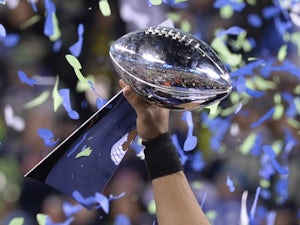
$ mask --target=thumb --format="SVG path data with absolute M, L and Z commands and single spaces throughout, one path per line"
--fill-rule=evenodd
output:
M 145 101 L 137 94 L 132 90 L 130 86 L 128 86 L 122 79 L 118 81 L 120 85 L 123 89 L 123 95 L 136 111 L 142 110 L 141 106 L 142 107 L 144 107 Z

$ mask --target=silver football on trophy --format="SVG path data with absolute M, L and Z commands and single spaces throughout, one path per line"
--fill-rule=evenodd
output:
M 161 106 L 172 109 L 183 109 L 190 110 L 206 106 L 219 101 L 228 96 L 232 89 L 229 74 L 225 66 L 212 49 L 204 42 L 195 36 L 175 28 L 159 27 L 138 30 L 127 34 L 115 41 L 110 48 L 110 55 L 115 69 L 122 79 L 137 93 L 144 98 Z

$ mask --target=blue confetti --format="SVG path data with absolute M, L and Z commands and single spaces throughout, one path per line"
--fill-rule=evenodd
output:
M 53 15 L 56 11 L 56 8 L 54 4 L 51 0 L 45 0 L 46 15 L 44 27 L 44 34 L 48 37 L 52 36 L 54 33 Z
M 293 25 L 291 21 L 286 21 L 282 20 L 279 16 L 277 17 L 275 17 L 274 20 L 275 25 L 276 29 L 279 33 L 279 34 L 284 35 L 285 31 L 286 32 L 293 27 Z
M 39 128 L 37 132 L 40 138 L 41 137 L 44 141 L 45 146 L 50 147 L 51 147 L 55 146 L 59 139 L 55 140 L 54 139 L 54 134 L 47 128 Z
M 34 12 L 38 12 L 38 10 L 36 4 L 31 0 L 29 0 L 31 6 Z
M 285 113 L 287 117 L 291 117 L 291 118 L 296 116 L 298 114 L 296 104 L 295 106 L 294 98 L 292 94 L 288 92 L 283 92 L 281 96 L 282 96 L 284 100 L 288 103 L 288 107 L 286 108 Z
M 300 72 L 299 67 L 295 66 L 293 63 L 288 60 L 285 60 L 281 65 L 276 67 L 277 66 L 271 67 L 273 72 L 274 71 L 284 71 L 289 72 L 292 76 L 293 74 L 296 78 L 300 79 Z
M 174 134 L 171 136 L 172 140 L 172 141 L 180 157 L 181 163 L 183 165 L 185 165 L 186 161 L 187 163 L 188 157 L 184 152 L 182 148 L 179 143 L 178 138 L 176 134 Z
M 131 221 L 130 221 L 129 217 L 124 214 L 119 214 L 115 216 L 114 221 L 114 225 L 131 225 Z
M 83 42 L 83 38 L 84 28 L 83 24 L 79 24 L 78 29 L 78 41 L 69 48 L 69 50 L 73 56 L 77 57 L 81 54 Z
M 266 92 L 254 90 L 249 88 L 245 88 L 245 93 L 246 93 L 250 96 L 256 98 L 258 98 L 262 97 L 265 93 Z
M 225 35 L 238 35 L 246 31 L 242 28 L 238 26 L 233 26 L 231 27 L 226 30 L 220 31 L 217 33 L 217 37 L 219 37 Z
M 95 193 L 95 202 L 100 205 L 96 208 L 102 208 L 102 209 L 107 215 L 109 212 L 109 199 L 104 195 L 100 193 Z
M 189 5 L 187 1 L 185 2 L 179 2 L 176 0 L 163 0 L 163 2 L 174 8 L 182 9 L 186 9 Z
M 233 181 L 231 180 L 229 175 L 228 175 L 226 180 L 226 184 L 229 189 L 230 192 L 234 192 L 235 191 L 235 187 Z
M 278 7 L 274 6 L 268 6 L 264 8 L 263 7 L 262 14 L 264 18 L 265 19 L 269 19 L 279 15 L 281 11 L 282 10 Z
M 273 69 L 274 65 L 275 62 L 276 64 L 277 59 L 273 57 L 269 58 L 269 59 L 264 61 L 264 66 L 260 67 L 259 71 L 262 77 L 267 78 L 269 78 Z
M 285 132 L 285 145 L 284 150 L 286 154 L 289 154 L 291 151 L 298 143 L 297 139 L 294 137 L 292 132 L 290 131 L 292 130 L 286 129 Z
M 264 199 L 271 199 L 271 194 L 270 190 L 264 189 L 262 189 L 261 192 L 261 197 Z
M 48 216 L 46 220 L 46 221 L 45 225 L 71 225 L 71 224 L 74 220 L 74 218 L 73 217 L 69 218 L 65 221 L 61 223 L 57 223 L 53 222 L 49 216 Z
M 63 40 L 59 39 L 57 40 L 53 43 L 53 47 L 52 48 L 54 52 L 57 52 L 61 49 L 62 45 L 62 41 Z
M 97 97 L 96 101 L 96 105 L 98 109 L 102 108 L 107 102 L 107 100 L 103 98 L 97 93 L 94 85 L 91 80 L 88 80 L 88 83 L 93 92 L 95 93 Z
M 247 16 L 247 20 L 250 25 L 256 28 L 257 28 L 261 27 L 263 22 L 259 15 L 255 14 L 250 14 Z
M 84 208 L 82 205 L 76 204 L 72 204 L 68 202 L 64 202 L 62 206 L 63 208 L 64 213 L 66 217 L 69 217 L 75 214 Z
M 206 200 L 207 194 L 207 192 L 205 192 L 202 199 L 200 206 L 202 208 L 203 208 Z
M 263 148 L 264 153 L 269 157 L 272 163 L 273 168 L 280 174 L 287 175 L 285 174 L 289 174 L 289 170 L 288 169 L 281 166 L 276 159 L 276 155 L 271 146 L 267 145 L 264 145 Z
M 72 193 L 72 197 L 78 202 L 84 205 L 90 206 L 95 204 L 96 203 L 95 196 L 90 196 L 85 198 L 81 195 L 79 191 L 75 191 Z
M 142 154 L 142 153 L 144 149 L 144 147 L 139 140 L 141 138 L 137 135 L 133 141 L 132 142 L 130 146 L 134 151 L 136 155 L 138 155 Z
M 101 109 L 107 102 L 107 100 L 103 99 L 98 97 L 96 100 L 96 105 L 98 109 Z
M 237 80 L 235 85 L 236 85 L 237 92 L 240 93 L 244 92 L 246 89 L 246 80 L 244 76 L 239 76 Z
M 250 213 L 250 221 L 253 221 L 254 219 L 254 217 L 257 206 L 258 199 L 260 195 L 261 191 L 261 187 L 257 187 L 255 196 L 254 201 L 251 208 Z
M 264 122 L 272 117 L 274 113 L 275 109 L 275 107 L 272 107 L 269 111 L 264 114 L 266 115 L 264 115 L 255 122 L 250 125 L 251 128 L 254 128 L 259 126 Z
M 269 211 L 271 212 L 267 213 L 266 218 L 266 225 L 275 225 L 276 215 L 277 215 L 275 211 Z
M 193 170 L 197 172 L 199 172 L 206 166 L 206 162 L 204 160 L 202 156 L 202 153 L 200 151 L 196 151 L 191 157 L 191 163 L 190 165 Z
M 63 101 L 63 105 L 68 114 L 70 118 L 75 120 L 79 119 L 79 115 L 76 111 L 71 108 L 70 95 L 70 90 L 68 89 L 60 89 L 59 91 L 59 95 L 61 96 Z
M 254 74 L 253 73 L 253 70 L 265 64 L 264 60 L 260 60 L 262 59 L 258 60 L 252 61 L 251 62 L 241 68 L 238 69 L 230 73 L 231 78 L 236 77 L 250 75 Z
M 216 0 L 214 3 L 213 7 L 217 9 L 219 9 L 227 5 L 230 5 L 234 10 L 235 11 L 240 12 L 245 8 L 246 4 L 243 2 L 236 0 Z
M 277 181 L 275 185 L 275 189 L 278 196 L 277 201 L 279 201 L 280 204 L 285 203 L 289 196 L 288 180 L 286 176 L 285 178 L 282 178 Z
M 39 81 L 30 78 L 22 71 L 18 71 L 18 76 L 21 82 L 24 83 L 29 84 L 27 85 L 33 86 L 39 83 L 37 82 Z
M 0 37 L 4 38 L 5 36 L 6 38 L 6 30 L 4 26 L 0 23 Z
M 190 151 L 195 149 L 197 145 L 198 140 L 196 136 L 193 135 L 194 124 L 193 121 L 192 112 L 190 111 L 185 111 L 182 115 L 182 120 L 186 121 L 186 122 L 188 126 L 188 130 L 186 139 L 183 147 L 184 151 Z
M 212 136 L 210 140 L 210 147 L 215 151 L 219 151 L 221 148 L 221 143 L 224 137 L 224 136 L 228 131 L 231 125 L 231 123 L 230 118 L 225 118 L 217 117 L 213 119 L 210 119 L 207 114 L 202 113 L 202 119 L 209 129 L 212 134 Z
M 109 202 L 113 200 L 118 199 L 124 196 L 126 194 L 124 193 L 119 194 L 121 195 L 115 196 L 110 195 L 109 198 L 104 195 L 100 193 L 96 192 L 94 196 L 84 197 L 83 197 L 79 191 L 75 190 L 72 194 L 72 197 L 78 202 L 84 205 L 94 207 L 94 209 L 97 209 L 102 208 L 105 213 L 108 214 L 109 212 Z
M 250 154 L 254 156 L 259 156 L 261 154 L 261 150 L 263 137 L 261 133 L 257 133 L 255 141 L 253 146 L 251 150 L 250 149 Z
M 12 47 L 18 44 L 20 39 L 20 36 L 17 34 L 7 34 L 6 37 L 4 37 L 0 36 L 0 42 L 2 42 L 4 46 L 8 47 Z
M 272 177 L 271 176 L 275 174 L 275 170 L 270 162 L 270 157 L 268 155 L 264 154 L 263 154 L 260 159 L 260 162 L 262 166 L 259 171 L 260 178 L 261 177 L 265 179 L 268 180 Z

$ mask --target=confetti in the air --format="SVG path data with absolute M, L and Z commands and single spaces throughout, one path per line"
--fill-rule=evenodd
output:
M 76 191 L 75 190 L 72 194 L 72 196 L 75 200 L 84 205 L 89 206 L 94 206 L 94 208 L 97 203 L 96 208 L 102 208 L 105 213 L 109 213 L 109 198 L 108 198 L 104 195 L 100 193 L 95 193 L 95 195 L 93 196 L 86 197 L 82 196 L 80 192 Z
M 53 220 L 49 217 L 51 216 L 45 215 L 47 214 L 38 213 L 36 216 L 37 221 L 39 225 L 71 225 L 71 224 L 74 220 L 74 218 L 73 217 L 67 218 L 67 220 L 63 222 L 58 223 L 51 221 Z
M 83 42 L 84 26 L 83 24 L 79 24 L 78 29 L 78 41 L 69 48 L 69 50 L 73 56 L 77 57 L 81 54 Z
M 263 21 L 259 15 L 257 14 L 251 14 L 247 16 L 247 20 L 250 25 L 257 28 L 262 26 L 263 22 Z
M 17 131 L 23 131 L 25 128 L 25 123 L 24 119 L 20 117 L 15 115 L 13 109 L 11 105 L 6 105 L 4 108 L 4 116 L 5 122 L 7 126 L 12 128 Z
M 52 41 L 56 41 L 60 38 L 61 34 L 60 30 L 58 26 L 58 21 L 56 15 L 56 7 L 54 3 L 50 0 L 45 0 L 45 5 L 46 11 L 45 15 L 46 15 L 44 27 L 44 32 L 45 36 L 50 37 L 48 38 Z
M 233 11 L 237 11 L 239 12 L 243 10 L 245 8 L 246 4 L 246 3 L 243 2 L 238 0 L 216 0 L 214 3 L 213 7 L 218 9 L 223 7 L 230 6 L 235 10 Z
M 10 221 L 8 225 L 23 225 L 25 220 L 23 217 L 16 217 L 14 218 Z
M 55 14 L 56 10 L 55 4 L 50 0 L 45 0 L 46 15 L 44 27 L 44 34 L 49 37 L 53 35 L 54 35 L 54 31 L 53 16 Z
M 33 0 L 29 0 L 29 2 L 34 12 L 38 12 L 38 9 L 36 4 Z
M 230 192 L 234 192 L 235 190 L 234 182 L 232 181 L 229 175 L 228 174 L 226 181 L 227 186 Z
M 38 81 L 34 79 L 28 77 L 25 72 L 22 71 L 18 71 L 18 76 L 21 82 L 30 85 L 28 86 L 33 86 L 38 84 Z
M 68 202 L 64 202 L 62 206 L 63 207 L 64 215 L 65 213 L 66 217 L 69 217 L 75 214 L 84 208 L 82 205 L 78 204 L 72 204 Z
M 6 30 L 4 26 L 0 23 L 0 37 L 6 37 Z
M 193 172 L 200 172 L 208 163 L 208 169 L 211 162 L 206 162 L 206 150 L 223 159 L 223 152 L 228 151 L 228 140 L 230 149 L 235 153 L 229 157 L 255 158 L 260 164 L 258 168 L 250 167 L 259 173 L 258 184 L 251 183 L 251 191 L 243 190 L 240 213 L 238 209 L 234 214 L 240 214 L 240 221 L 234 220 L 241 225 L 254 225 L 262 217 L 266 225 L 274 225 L 277 215 L 266 206 L 264 200 L 284 205 L 292 196 L 289 192 L 294 180 L 292 174 L 293 168 L 289 161 L 294 157 L 299 144 L 300 124 L 298 118 L 300 114 L 300 85 L 295 84 L 300 80 L 299 60 L 300 52 L 300 0 L 271 0 L 267 5 L 257 0 L 215 0 L 210 3 L 210 10 L 215 10 L 214 16 L 203 14 L 203 19 L 198 19 L 202 9 L 198 11 L 189 0 L 147 0 L 146 3 L 155 14 L 145 12 L 141 5 L 120 1 L 118 12 L 123 22 L 127 25 L 143 28 L 154 22 L 152 17 L 160 13 L 170 20 L 161 26 L 174 27 L 175 22 L 180 29 L 187 31 L 196 30 L 196 36 L 206 38 L 211 34 L 215 36 L 210 45 L 229 69 L 234 90 L 224 102 L 193 112 L 195 120 L 201 123 L 201 133 L 196 132 L 191 112 L 184 112 L 182 118 L 187 124 L 187 132 L 172 135 L 172 140 L 183 165 L 187 164 Z M 48 47 L 47 40 L 42 47 L 52 51 L 53 55 L 43 49 L 32 49 L 29 54 L 24 54 L 24 62 L 14 77 L 3 76 L 5 82 L 19 78 L 23 88 L 35 94 L 30 101 L 21 104 L 17 107 L 4 104 L 4 121 L 6 126 L 20 132 L 25 130 L 25 118 L 20 117 L 27 114 L 26 110 L 48 102 L 51 94 L 55 113 L 62 104 L 71 119 L 79 119 L 79 113 L 74 110 L 77 105 L 88 108 L 88 100 L 77 100 L 75 95 L 70 96 L 71 90 L 59 88 L 65 84 L 60 82 L 61 76 L 57 75 L 53 90 L 48 90 L 49 86 L 42 84 L 41 80 L 23 72 L 21 68 L 30 68 L 30 71 L 37 71 L 43 76 L 54 76 L 50 60 L 45 64 L 36 69 L 30 65 L 40 53 L 37 63 L 44 62 L 51 54 L 51 60 L 69 52 L 65 57 L 78 79 L 75 91 L 81 94 L 95 93 L 96 106 L 99 110 L 108 102 L 96 92 L 93 78 L 82 73 L 82 66 L 78 58 L 83 52 L 87 53 L 104 47 L 103 43 L 90 41 L 84 50 L 84 32 L 92 34 L 95 27 L 84 19 L 77 4 L 69 13 L 68 5 L 52 0 L 44 0 L 42 4 L 37 0 L 27 0 L 28 8 L 32 16 L 15 29 L 6 20 L 0 21 L 0 48 L 4 51 L 0 55 L 5 70 L 17 69 L 23 52 L 26 53 L 26 36 L 34 30 L 33 41 L 40 42 L 36 28 L 42 24 L 41 37 L 51 41 L 52 46 Z M 37 214 L 36 218 L 38 225 L 72 225 L 76 214 L 85 207 L 80 204 L 102 209 L 107 215 L 110 209 L 109 202 L 125 195 L 105 197 L 102 193 L 96 193 L 92 196 L 85 197 L 75 190 L 72 196 L 81 204 L 63 203 L 63 210 L 67 220 L 59 223 L 52 221 L 50 216 L 43 214 Z M 67 153 L 67 157 L 77 158 L 77 162 L 83 161 L 96 152 L 86 142 L 96 136 L 87 130 L 71 147 Z M 95 12 L 101 16 L 114 18 L 115 8 L 111 8 L 112 0 L 96 0 L 97 7 L 87 5 L 83 7 L 90 15 Z M 37 133 L 47 147 L 54 147 L 59 139 L 47 128 L 37 128 Z M 23 2 L 19 0 L 0 0 L 0 5 L 6 15 L 6 10 L 14 9 Z M 112 220 L 115 225 L 132 225 L 127 215 L 118 214 Z M 222 180 L 231 193 L 238 189 L 229 174 Z M 144 157 L 142 144 L 135 140 L 131 146 L 136 152 L 137 156 Z M 16 217 L 10 220 L 9 225 L 27 225 L 26 217 Z M 209 209 L 206 216 L 213 221 L 220 216 L 215 209 Z M 203 195 L 201 206 L 210 204 L 210 190 Z M 269 102 L 255 107 L 256 101 L 263 96 Z M 239 170 L 246 182 L 251 173 Z M 247 210 L 247 198 L 253 200 L 251 210 Z M 67 74 L 57 71 L 65 76 L 61 82 L 68 82 Z M 68 34 L 69 30 L 77 28 L 77 34 Z M 233 122 L 238 124 L 238 129 L 232 132 Z M 154 200 L 152 200 L 149 211 L 153 212 Z M 210 30 L 210 24 L 217 25 L 216 29 Z M 245 21 L 235 21 L 242 16 Z M 273 131 L 272 127 L 279 127 L 280 130 Z M 180 8 L 178 13 L 170 9 Z M 70 38 L 74 38 L 72 42 L 65 44 Z M 239 119 L 244 120 L 241 127 Z M 196 136 L 201 137 L 199 144 Z M 188 15 L 192 7 L 192 16 Z M 74 96 L 74 105 L 70 102 Z M 190 18 L 197 18 L 192 23 Z M 18 100 L 9 104 L 17 104 Z M 76 13 L 76 19 L 71 18 Z M 5 142 L 0 142 L 2 148 Z M 90 58 L 97 61 L 102 59 Z M 243 167 L 242 162 L 238 166 Z
M 118 214 L 117 216 L 116 214 L 114 221 L 114 225 L 131 225 L 131 222 L 128 216 L 124 214 Z
M 264 145 L 263 148 L 263 152 L 268 156 L 271 161 L 273 167 L 279 174 L 283 174 L 284 175 L 289 174 L 289 170 L 288 169 L 284 167 L 279 164 L 276 158 L 276 155 L 274 151 L 270 145 Z
M 43 103 L 47 100 L 50 95 L 50 92 L 47 90 L 43 92 L 38 96 L 34 99 L 24 104 L 24 108 L 27 109 L 35 107 L 42 104 Z
M 240 152 L 244 154 L 248 154 L 254 145 L 255 141 L 257 137 L 257 133 L 253 133 L 255 132 L 252 133 L 251 132 L 243 142 L 240 147 Z
M 286 129 L 285 132 L 285 144 L 286 142 L 284 149 L 285 153 L 288 154 L 291 152 L 291 151 L 298 143 L 297 139 L 296 139 L 290 129 Z
M 172 141 L 175 147 L 176 148 L 178 153 L 180 157 L 181 163 L 183 165 L 185 165 L 186 161 L 187 163 L 188 157 L 184 152 L 178 140 L 177 134 L 174 134 L 172 136 L 171 135 Z
M 162 4 L 162 0 L 149 0 L 149 4 L 150 6 L 153 5 L 158 5 Z
M 195 149 L 197 145 L 197 137 L 193 135 L 194 126 L 193 119 L 191 111 L 185 111 L 182 116 L 182 119 L 186 122 L 188 126 L 188 130 L 186 139 L 183 147 L 184 151 L 190 151 Z
M 250 213 L 250 221 L 253 221 L 254 219 L 255 212 L 257 207 L 258 199 L 260 195 L 261 189 L 261 187 L 257 187 L 255 195 L 254 201 L 251 208 Z
M 238 35 L 244 32 L 247 32 L 244 29 L 238 26 L 233 26 L 231 27 L 226 30 L 219 31 L 217 34 L 217 36 L 230 35 Z
M 99 3 L 99 8 L 102 14 L 102 15 L 106 17 L 111 15 L 111 11 L 110 6 L 107 0 L 100 0 Z
M 193 169 L 194 171 L 199 172 L 206 166 L 206 163 L 204 159 L 203 160 L 202 152 L 200 151 L 196 151 L 192 156 L 191 160 L 191 164 L 190 165 Z
M 52 95 L 54 110 L 55 113 L 59 107 L 62 103 L 63 102 L 62 98 L 59 94 L 58 90 L 59 80 L 59 76 L 57 76 L 56 79 L 52 92 Z
M 277 217 L 276 211 L 271 211 L 267 213 L 266 218 L 266 225 L 275 225 L 276 215 Z
M 255 122 L 251 124 L 251 128 L 254 128 L 259 126 L 266 121 L 271 118 L 272 118 L 272 117 L 274 113 L 275 109 L 273 106 L 270 110 L 269 108 L 269 111 L 268 111 L 261 117 Z
M 50 130 L 47 128 L 39 128 L 37 132 L 38 136 L 43 139 L 45 146 L 50 147 L 52 147 L 56 145 L 56 143 L 60 140 L 58 139 L 54 140 L 54 135 L 51 130 Z
M 2 42 L 4 46 L 9 47 L 13 47 L 19 43 L 20 37 L 18 34 L 6 34 L 5 38 L 4 36 L 3 38 L 0 34 L 0 42 Z
M 249 225 L 249 218 L 247 210 L 247 205 L 248 191 L 244 191 L 242 195 L 241 203 L 240 218 L 240 223 L 238 224 L 243 225 Z
M 70 54 L 69 54 L 65 56 L 69 64 L 72 66 L 77 77 L 80 82 L 86 82 L 84 83 L 88 82 L 83 75 L 80 70 L 82 69 L 81 63 L 79 61 L 76 57 Z
M 68 89 L 60 89 L 59 91 L 59 95 L 60 95 L 63 101 L 63 105 L 68 114 L 70 118 L 75 120 L 79 119 L 79 115 L 76 111 L 72 109 L 71 105 L 70 96 L 70 90 Z

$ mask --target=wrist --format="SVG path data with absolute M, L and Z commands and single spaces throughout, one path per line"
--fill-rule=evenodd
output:
M 172 142 L 169 132 L 165 132 L 154 138 L 148 141 L 144 141 L 142 142 L 145 147 L 144 154 L 145 152 L 145 160 L 147 168 L 149 175 L 152 180 L 156 178 L 172 174 L 183 170 L 177 151 Z

